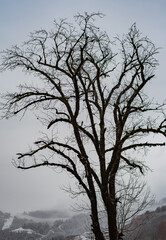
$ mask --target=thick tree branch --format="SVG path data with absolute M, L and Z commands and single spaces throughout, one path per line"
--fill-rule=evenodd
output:
M 78 181 L 84 189 L 89 197 L 90 195 L 89 190 L 82 180 L 78 173 L 74 170 L 69 167 L 69 166 L 65 164 L 53 163 L 46 161 L 42 163 L 29 166 L 18 166 L 17 168 L 25 170 L 28 169 L 36 168 L 46 166 L 56 167 L 64 169 L 73 175 Z

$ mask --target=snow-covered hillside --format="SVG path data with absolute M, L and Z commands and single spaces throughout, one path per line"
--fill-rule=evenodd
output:
M 0 212 L 0 239 L 21 240 L 54 240 L 52 239 L 61 240 L 69 239 L 72 240 L 87 240 L 92 239 L 91 224 L 90 218 L 88 214 L 80 214 L 72 216 L 63 212 L 57 211 L 35 211 L 30 213 L 18 214 L 15 216 L 5 213 Z M 141 235 L 141 240 L 146 239 L 146 233 L 151 232 L 159 235 L 159 229 L 166 229 L 166 199 L 162 199 L 161 201 L 157 202 L 145 213 L 137 218 L 133 219 L 133 226 L 141 221 L 146 218 L 148 232 L 144 223 L 143 227 L 145 228 L 144 235 Z M 166 233 L 164 236 L 166 240 Z M 153 226 L 153 229 L 150 228 Z
M 10 217 L 6 219 L 2 228 L 2 230 L 4 230 L 10 228 L 10 227 L 12 224 L 14 218 L 15 217 L 11 216 Z
M 88 214 L 81 214 L 73 216 L 67 216 L 67 214 L 62 213 L 54 211 L 54 213 L 49 211 L 38 211 L 34 212 L 21 214 L 17 214 L 17 216 L 11 216 L 9 213 L 8 217 L 4 217 L 2 226 L 0 232 L 0 239 L 4 239 L 8 237 L 5 236 L 10 236 L 10 240 L 16 240 L 20 239 L 22 240 L 26 239 L 31 240 L 29 239 L 38 240 L 53 240 L 51 239 L 62 240 L 67 238 L 65 237 L 70 237 L 71 240 L 85 240 L 89 239 L 88 234 L 90 224 L 90 220 Z

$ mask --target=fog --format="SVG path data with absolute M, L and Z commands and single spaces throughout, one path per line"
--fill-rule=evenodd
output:
M 138 27 L 143 34 L 148 36 L 157 46 L 161 48 L 158 58 L 160 64 L 156 73 L 156 79 L 152 83 L 147 90 L 149 94 L 160 101 L 163 101 L 165 97 L 166 82 L 165 78 L 166 74 L 165 60 L 166 56 L 166 30 L 165 26 L 166 18 L 166 2 L 161 0 L 142 0 L 138 1 L 128 0 L 119 0 L 115 1 L 111 0 L 87 0 L 81 1 L 71 0 L 38 0 L 32 1 L 12 0 L 0 0 L 0 29 L 1 33 L 0 44 L 0 51 L 9 48 L 13 45 L 20 44 L 27 39 L 30 32 L 43 28 L 52 29 L 54 19 L 64 18 L 68 18 L 71 23 L 73 20 L 73 16 L 79 12 L 82 13 L 85 11 L 89 13 L 99 11 L 105 14 L 104 18 L 97 20 L 97 24 L 102 28 L 107 31 L 111 38 L 117 34 L 127 33 L 131 25 L 136 22 Z M 69 178 L 72 185 L 73 181 L 68 175 L 61 173 L 57 173 L 49 168 L 43 168 L 24 171 L 19 170 L 13 166 L 12 159 L 16 158 L 16 153 L 26 151 L 45 129 L 37 120 L 33 113 L 29 113 L 23 117 L 16 117 L 8 120 L 4 119 L 0 121 L 0 192 L 1 196 L 0 201 L 0 210 L 8 212 L 19 212 L 40 209 L 63 208 L 70 208 L 78 200 L 71 200 L 70 195 L 62 190 L 63 186 L 69 183 Z M 152 170 L 147 174 L 146 178 L 153 194 L 159 199 L 166 196 L 165 184 L 166 182 L 166 147 L 152 150 L 147 157 L 147 164 Z M 9 91 L 14 91 L 20 81 L 31 78 L 19 71 L 0 73 L 0 85 L 1 83 L 0 94 Z

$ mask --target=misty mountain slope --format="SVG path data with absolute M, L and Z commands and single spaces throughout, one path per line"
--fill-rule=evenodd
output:
M 13 216 L 13 220 L 8 225 L 8 228 L 4 228 L 5 224 L 11 219 L 12 215 L 0 212 L 0 240 L 65 240 L 89 240 L 91 235 L 91 223 L 90 218 L 88 214 L 81 213 L 77 215 L 71 216 L 66 213 L 58 211 L 33 211 L 35 212 L 25 213 L 17 216 Z M 125 233 L 124 240 L 166 240 L 166 206 L 161 206 L 161 203 L 154 206 L 159 206 L 155 210 L 151 211 L 147 211 L 143 214 L 132 219 L 131 224 L 126 226 L 126 229 L 135 231 Z M 152 209 L 154 209 L 153 205 Z M 104 225 L 104 219 L 103 222 Z
M 39 210 L 37 211 L 33 211 L 26 213 L 24 213 L 24 217 L 28 216 L 30 217 L 41 219 L 65 219 L 69 217 L 69 215 L 66 211 L 60 210 L 62 211 L 58 210 Z
M 70 219 L 67 220 L 61 225 L 59 227 L 60 230 L 66 233 L 66 235 L 79 235 L 84 233 L 85 232 L 90 231 L 90 217 L 86 214 L 80 214 L 75 216 L 74 216 Z
M 0 213 L 1 228 L 0 229 L 0 239 L 7 240 L 19 240 L 19 239 L 23 240 L 27 239 L 28 240 L 51 240 L 55 239 L 58 240 L 69 239 L 74 240 L 75 237 L 78 237 L 78 239 L 82 239 L 80 236 L 84 234 L 89 228 L 90 224 L 90 217 L 86 214 L 81 214 L 70 217 L 63 212 L 57 211 L 33 211 L 35 212 L 26 213 L 19 215 L 13 217 L 9 214 Z M 4 227 L 6 223 L 6 227 Z
M 134 229 L 134 230 L 125 235 L 125 240 L 135 240 L 133 239 L 142 240 L 166 240 L 166 206 L 160 206 L 162 207 L 158 207 L 155 211 L 147 211 L 143 214 L 137 217 L 132 220 L 130 225 L 127 226 L 129 231 Z

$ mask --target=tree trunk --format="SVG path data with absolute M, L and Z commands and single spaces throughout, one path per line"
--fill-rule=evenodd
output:
M 116 217 L 117 217 L 117 212 L 116 210 L 117 204 L 115 190 L 115 175 L 113 175 L 110 177 L 109 184 L 109 191 L 107 199 L 107 205 L 106 207 L 107 211 L 108 227 L 109 239 L 112 240 L 117 240 L 119 239 L 118 235 L 119 235 L 118 233 Z
M 92 200 L 91 198 L 91 211 L 92 215 L 91 213 L 92 225 L 92 230 L 95 236 L 95 240 L 105 240 L 105 238 L 102 231 L 101 231 L 98 215 L 97 207 L 97 203 L 94 199 Z
M 108 227 L 109 239 L 112 240 L 118 240 L 118 233 L 116 219 L 116 203 L 112 198 L 109 202 L 108 206 L 107 207 L 107 211 Z

